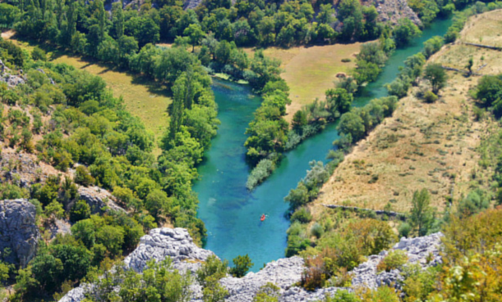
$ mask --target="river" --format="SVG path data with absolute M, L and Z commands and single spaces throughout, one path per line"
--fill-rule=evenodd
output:
M 305 174 L 309 167 L 309 162 L 313 160 L 326 161 L 325 157 L 332 146 L 332 142 L 339 137 L 334 124 L 330 125 L 322 132 L 306 140 L 294 150 L 287 153 L 271 177 L 251 192 L 244 187 L 250 170 L 245 161 L 245 149 L 243 145 L 246 139 L 245 130 L 253 117 L 253 113 L 260 104 L 260 99 L 252 95 L 248 87 L 231 83 L 214 80 L 213 89 L 219 108 L 218 117 L 222 123 L 209 151 L 205 155 L 205 159 L 199 168 L 200 180 L 195 183 L 194 190 L 198 194 L 200 202 L 198 215 L 205 223 L 208 233 L 207 242 L 205 248 L 213 251 L 221 258 L 231 261 L 235 256 L 249 254 L 254 264 L 251 271 L 258 271 L 266 263 L 283 257 L 286 246 L 286 232 L 289 226 L 289 222 L 284 215 L 288 208 L 283 199 Z M 368 103 L 371 99 L 387 96 L 387 91 L 383 85 L 394 80 L 405 59 L 422 50 L 423 42 L 436 35 L 444 35 L 451 24 L 451 19 L 446 20 L 437 20 L 407 47 L 394 52 L 376 82 L 369 84 L 363 93 L 355 99 L 354 106 L 362 106 Z M 268 215 L 264 222 L 260 222 L 260 216 L 264 213 Z

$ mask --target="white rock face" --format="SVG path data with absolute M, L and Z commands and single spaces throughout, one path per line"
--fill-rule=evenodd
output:
M 215 254 L 211 251 L 200 248 L 195 245 L 187 230 L 180 228 L 171 229 L 169 228 L 160 228 L 156 229 L 152 229 L 149 234 L 142 237 L 139 245 L 124 261 L 127 267 L 134 269 L 137 272 L 142 272 L 148 261 L 152 259 L 159 261 L 166 259 L 169 255 L 173 261 L 173 267 L 181 271 L 189 270 L 193 272 L 197 271 L 201 265 L 200 263 L 188 262 L 185 260 L 193 260 L 204 261 L 210 256 Z
M 440 255 L 439 256 L 442 233 L 438 233 L 427 236 L 407 239 L 408 238 L 403 238 L 390 250 L 402 250 L 406 252 L 408 256 L 408 264 L 418 263 L 424 268 L 431 266 L 435 266 L 442 262 Z M 380 286 L 389 285 L 400 279 L 401 281 L 401 275 L 399 270 L 394 270 L 390 272 L 383 272 L 377 275 L 377 271 L 376 268 L 379 263 L 388 253 L 388 251 L 384 251 L 377 255 L 373 255 L 367 258 L 369 260 L 361 264 L 353 270 L 352 286 L 362 286 L 374 289 Z M 429 255 L 433 255 L 432 260 L 429 264 L 426 260 Z
M 279 302 L 302 302 L 322 300 L 327 295 L 332 295 L 339 290 L 353 290 L 349 288 L 327 288 L 319 289 L 314 292 L 308 292 L 294 285 L 301 280 L 301 275 L 304 269 L 304 260 L 299 257 L 291 257 L 268 263 L 265 268 L 256 273 L 250 273 L 242 278 L 227 277 L 220 280 L 221 284 L 228 290 L 229 294 L 225 301 L 232 302 L 250 302 L 260 288 L 270 282 L 281 288 Z M 126 266 L 138 272 L 142 272 L 148 261 L 152 259 L 160 261 L 169 256 L 173 261 L 173 267 L 184 272 L 194 272 L 201 267 L 200 262 L 206 260 L 209 256 L 214 254 L 210 251 L 199 248 L 193 242 L 188 232 L 184 229 L 179 228 L 173 229 L 162 228 L 151 230 L 149 234 L 141 238 L 140 245 L 124 261 Z M 440 248 L 441 232 L 428 236 L 409 239 L 403 238 L 390 250 L 405 250 L 411 263 L 419 263 L 423 268 L 441 263 L 441 259 L 439 255 Z M 366 287 L 374 289 L 383 285 L 389 285 L 402 278 L 399 270 L 377 274 L 376 269 L 379 262 L 387 255 L 388 251 L 384 251 L 379 254 L 368 257 L 368 261 L 363 263 L 353 270 L 352 287 Z M 84 285 L 69 292 L 60 302 L 79 302 L 83 300 L 86 291 L 85 287 L 93 287 L 90 285 Z M 202 302 L 202 288 L 196 283 L 192 288 L 193 294 L 192 302 Z M 426 259 L 430 254 L 434 256 L 428 264 Z

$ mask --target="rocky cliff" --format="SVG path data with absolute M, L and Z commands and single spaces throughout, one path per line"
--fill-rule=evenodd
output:
M 40 236 L 39 230 L 35 223 L 36 210 L 34 205 L 24 199 L 19 199 L 15 200 L 6 200 L 0 201 L 0 255 L 5 261 L 25 267 L 31 259 L 35 256 Z
M 401 271 L 395 270 L 378 274 L 376 268 L 381 259 L 385 257 L 389 251 L 384 251 L 379 254 L 368 257 L 368 261 L 361 264 L 352 272 L 352 288 L 325 288 L 312 292 L 308 292 L 301 288 L 294 285 L 301 280 L 301 275 L 304 269 L 303 259 L 299 257 L 293 257 L 279 260 L 268 263 L 263 269 L 256 273 L 250 273 L 242 278 L 227 277 L 220 280 L 221 284 L 228 290 L 229 294 L 225 301 L 236 302 L 252 301 L 253 297 L 262 286 L 270 282 L 280 287 L 280 302 L 313 301 L 322 299 L 327 295 L 331 295 L 341 289 L 352 290 L 357 287 L 375 288 L 384 285 L 390 285 L 401 279 Z M 168 256 L 172 258 L 175 270 L 195 272 L 201 266 L 200 262 L 206 260 L 213 252 L 196 247 L 187 231 L 183 229 L 173 229 L 163 228 L 151 230 L 149 234 L 142 238 L 139 247 L 125 259 L 126 266 L 139 272 L 143 270 L 147 261 L 152 259 L 161 260 Z M 442 234 L 438 233 L 429 236 L 410 239 L 404 238 L 390 250 L 402 250 L 406 252 L 410 263 L 418 263 L 424 268 L 429 266 L 436 265 L 442 261 L 439 254 Z M 92 289 L 92 286 L 85 285 L 69 292 L 60 302 L 78 302 L 83 300 L 85 292 Z M 193 295 L 192 301 L 201 302 L 202 298 L 200 286 L 196 285 L 192 287 Z
M 408 6 L 407 0 L 372 0 L 368 3 L 375 6 L 378 12 L 379 16 L 379 21 L 385 22 L 389 22 L 395 25 L 397 21 L 403 18 L 408 18 L 414 23 L 418 25 L 422 24 L 416 13 Z

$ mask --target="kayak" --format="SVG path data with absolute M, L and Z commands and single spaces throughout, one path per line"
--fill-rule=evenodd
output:
M 262 221 L 264 221 L 266 219 L 266 215 L 262 215 L 260 219 Z

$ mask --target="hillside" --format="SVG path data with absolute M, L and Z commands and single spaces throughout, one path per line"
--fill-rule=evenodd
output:
M 400 100 L 398 109 L 364 140 L 359 143 L 340 165 L 322 189 L 318 199 L 314 202 L 313 212 L 317 214 L 323 211 L 323 204 L 348 205 L 380 210 L 389 204 L 394 211 L 407 212 L 411 206 L 410 200 L 414 191 L 426 188 L 432 193 L 432 205 L 442 210 L 450 199 L 457 200 L 466 195 L 471 188 L 473 182 L 488 188 L 493 171 L 479 167 L 480 156 L 479 147 L 498 127 L 491 118 L 478 119 L 473 110 L 475 101 L 467 93 L 478 83 L 479 76 L 466 77 L 460 72 L 448 71 L 448 85 L 442 92 L 438 101 L 432 104 L 425 103 L 414 95 L 420 88 L 415 88 L 404 98 Z M 478 72 L 484 75 L 495 75 L 501 72 L 502 65 L 500 52 L 463 45 L 466 40 L 487 25 L 480 20 L 493 20 L 494 16 L 500 17 L 500 10 L 485 14 L 478 18 L 473 17 L 462 32 L 461 37 L 454 45 L 448 45 L 430 59 L 428 63 L 438 62 L 453 68 L 463 69 L 471 55 L 474 60 L 473 70 L 478 70 L 481 65 L 488 64 Z M 497 38 L 502 30 L 499 26 L 496 31 L 490 34 Z
M 50 62 L 67 64 L 101 77 L 116 96 L 122 96 L 125 105 L 128 111 L 141 119 L 147 129 L 153 133 L 157 141 L 169 126 L 169 117 L 167 109 L 172 100 L 161 86 L 150 80 L 119 69 L 114 69 L 93 60 L 53 49 L 46 54 Z M 2 38 L 7 39 L 26 50 L 32 51 L 38 44 L 17 40 L 12 31 L 2 33 Z M 155 144 L 154 154 L 159 155 L 161 151 Z

